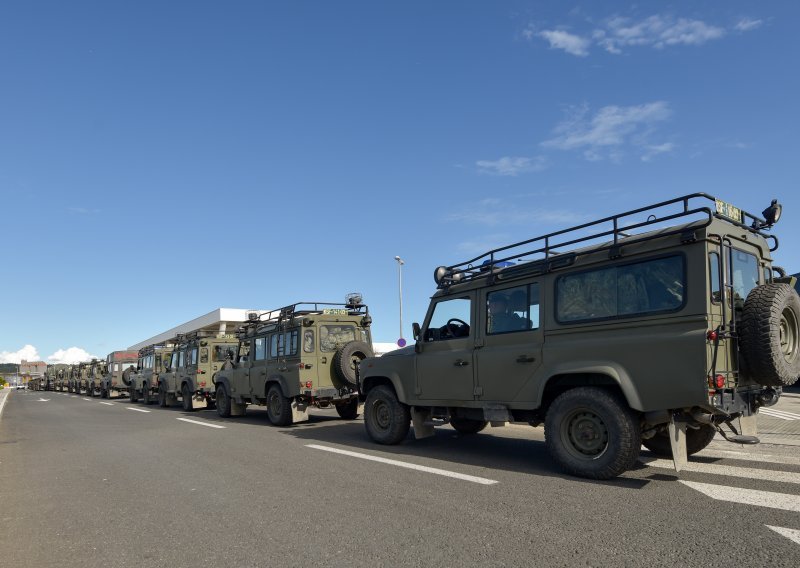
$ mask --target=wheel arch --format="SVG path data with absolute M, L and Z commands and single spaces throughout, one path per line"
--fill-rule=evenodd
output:
M 539 400 L 541 408 L 546 409 L 557 396 L 569 389 L 581 386 L 594 386 L 608 389 L 619 395 L 632 409 L 642 411 L 643 407 L 640 396 L 629 375 L 625 370 L 615 365 L 594 365 L 577 366 L 567 369 L 558 369 L 542 384 L 539 394 Z
M 279 386 L 284 397 L 289 398 L 293 398 L 294 395 L 292 395 L 287 382 L 286 378 L 281 375 L 272 375 L 267 378 L 265 382 L 264 394 L 265 398 L 272 384 L 276 384 Z
M 402 383 L 397 376 L 385 376 L 377 375 L 367 377 L 362 380 L 361 392 L 364 398 L 366 397 L 370 390 L 380 385 L 385 385 L 391 387 L 394 391 L 397 397 L 400 402 L 406 403 L 407 399 L 405 391 L 403 388 Z

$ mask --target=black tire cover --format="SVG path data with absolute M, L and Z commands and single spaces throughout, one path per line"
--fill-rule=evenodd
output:
M 770 283 L 755 288 L 749 293 L 745 302 L 739 332 L 741 350 L 745 360 L 745 367 L 748 377 L 762 385 L 778 387 L 793 385 L 800 375 L 800 298 L 794 288 L 785 283 Z
M 133 367 L 128 367 L 122 374 L 122 378 L 123 382 L 126 386 L 130 386 L 131 382 L 131 375 L 134 371 Z
M 368 357 L 374 356 L 371 346 L 365 342 L 361 341 L 351 341 L 345 345 L 333 355 L 332 364 L 336 376 L 348 386 L 352 387 L 356 387 L 356 371 L 353 363 L 354 359 L 362 360 Z

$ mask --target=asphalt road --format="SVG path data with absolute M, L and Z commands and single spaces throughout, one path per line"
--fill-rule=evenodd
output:
M 678 475 L 644 450 L 640 466 L 619 479 L 598 483 L 566 476 L 550 461 L 542 441 L 543 430 L 517 426 L 491 429 L 474 436 L 461 436 L 449 428 L 439 428 L 436 437 L 386 448 L 369 442 L 361 419 L 347 423 L 328 410 L 315 413 L 309 423 L 285 428 L 271 427 L 261 409 L 250 410 L 245 417 L 222 420 L 212 411 L 193 412 L 138 405 L 49 392 L 12 392 L 0 418 L 0 567 L 395 566 L 788 566 L 800 566 L 800 454 L 797 446 L 772 444 L 746 447 L 715 441 Z

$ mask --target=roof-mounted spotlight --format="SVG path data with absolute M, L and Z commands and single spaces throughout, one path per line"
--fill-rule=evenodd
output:
M 782 206 L 778 203 L 777 199 L 773 199 L 769 207 L 765 209 L 762 213 L 764 220 L 763 222 L 757 219 L 753 221 L 753 228 L 758 229 L 769 229 L 780 219 L 782 212 Z

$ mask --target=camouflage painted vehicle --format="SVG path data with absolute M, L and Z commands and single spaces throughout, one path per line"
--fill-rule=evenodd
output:
M 104 371 L 100 386 L 100 396 L 107 399 L 120 396 L 123 392 L 127 394 L 128 388 L 128 384 L 125 379 L 131 372 L 128 368 L 135 368 L 137 364 L 137 352 L 127 351 L 115 351 L 107 355 L 104 365 Z
M 180 401 L 185 411 L 190 411 L 202 404 L 209 408 L 214 406 L 214 386 L 212 378 L 217 371 L 222 368 L 227 352 L 236 348 L 237 344 L 236 337 L 232 335 L 195 332 L 176 337 L 169 364 L 159 375 L 159 386 L 158 395 L 159 405 L 163 407 L 171 406 Z
M 173 349 L 172 345 L 151 345 L 138 351 L 137 370 L 129 375 L 129 394 L 133 393 L 131 397 L 132 401 L 141 400 L 145 406 L 157 400 L 159 395 L 159 376 L 164 370 L 164 364 L 169 362 Z
M 105 361 L 95 359 L 88 363 L 86 374 L 86 380 L 85 384 L 86 388 L 86 394 L 90 397 L 100 396 L 102 380 L 107 371 L 107 366 Z
M 371 318 L 359 295 L 351 295 L 346 304 L 304 302 L 291 305 L 254 319 L 239 330 L 239 343 L 225 367 L 215 375 L 217 412 L 223 417 L 243 415 L 248 404 L 266 405 L 269 420 L 275 425 L 282 426 L 308 419 L 308 406 L 324 408 L 334 406 L 343 419 L 357 418 L 359 401 L 356 383 L 356 365 L 362 360 L 373 355 L 370 330 Z
M 759 408 L 776 404 L 784 386 L 793 384 L 800 374 L 800 299 L 782 268 L 773 267 L 771 252 L 777 249 L 777 238 L 766 233 L 781 215 L 776 200 L 758 217 L 704 194 L 693 194 L 500 248 L 463 263 L 435 269 L 436 290 L 422 325 L 414 324 L 416 344 L 360 364 L 360 387 L 366 398 L 364 413 L 367 433 L 376 443 L 393 444 L 405 439 L 412 421 L 416 438 L 434 435 L 433 425 L 449 424 L 464 435 L 513 421 L 545 426 L 546 446 L 554 460 L 569 474 L 600 479 L 615 477 L 634 466 L 642 445 L 659 455 L 672 456 L 677 471 L 717 435 L 738 443 L 757 443 L 755 421 Z

